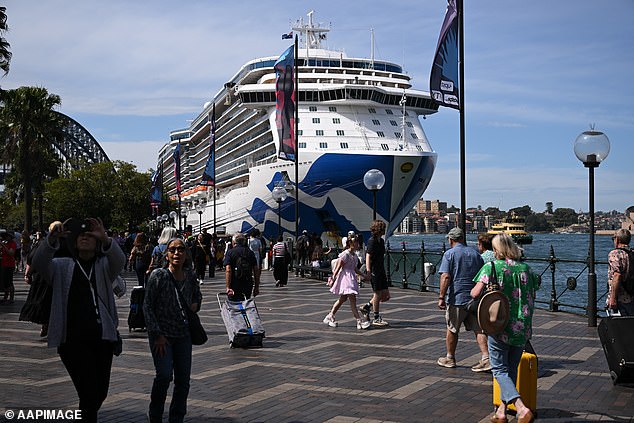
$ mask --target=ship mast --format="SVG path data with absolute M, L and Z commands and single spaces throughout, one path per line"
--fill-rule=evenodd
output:
M 313 22 L 313 17 L 314 11 L 312 10 L 307 13 L 308 19 L 308 23 L 305 23 L 302 17 L 290 28 L 294 31 L 298 32 L 300 35 L 300 41 L 303 42 L 306 49 L 306 57 L 309 57 L 309 49 L 321 49 L 321 41 L 326 39 L 326 33 L 330 31 L 330 28 L 322 27 L 320 25 Z

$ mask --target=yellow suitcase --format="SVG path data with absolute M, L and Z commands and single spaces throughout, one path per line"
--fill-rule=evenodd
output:
M 537 407 L 537 355 L 525 351 L 522 355 L 518 369 L 516 387 L 521 396 L 522 402 L 535 414 Z M 498 382 L 493 377 L 493 403 L 497 408 L 501 403 L 501 394 Z M 507 407 L 511 410 L 516 411 L 514 406 L 511 404 Z

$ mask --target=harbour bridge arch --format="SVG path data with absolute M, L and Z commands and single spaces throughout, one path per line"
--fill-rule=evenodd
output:
M 92 164 L 104 162 L 111 162 L 104 150 L 90 132 L 72 118 L 60 112 L 55 112 L 58 113 L 64 122 L 63 130 L 64 136 L 62 141 L 58 142 L 53 142 L 53 146 L 63 162 L 63 168 L 68 169 L 78 169 L 87 164 Z

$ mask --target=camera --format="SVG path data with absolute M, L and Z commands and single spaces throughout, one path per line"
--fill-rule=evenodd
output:
M 68 221 L 65 229 L 70 231 L 73 235 L 78 235 L 85 232 L 90 232 L 92 229 L 90 221 L 83 219 L 75 219 L 73 218 Z

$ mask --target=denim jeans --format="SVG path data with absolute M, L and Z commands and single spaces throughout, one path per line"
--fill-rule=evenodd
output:
M 150 334 L 149 342 L 156 372 L 151 393 L 151 400 L 149 410 L 150 422 L 161 421 L 168 389 L 173 375 L 174 385 L 172 399 L 169 410 L 169 423 L 179 423 L 183 421 L 187 411 L 187 398 L 189 393 L 192 358 L 192 344 L 189 336 L 181 338 L 168 338 L 164 357 L 159 357 L 154 348 L 156 338 Z
M 493 375 L 497 381 L 500 387 L 502 402 L 507 404 L 520 397 L 520 395 L 516 388 L 517 374 L 518 368 L 523 351 L 523 347 L 512 346 L 498 340 L 495 337 L 489 336 L 488 341 L 489 358 Z

